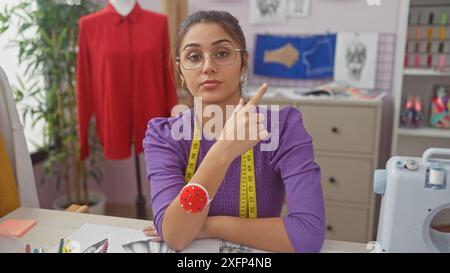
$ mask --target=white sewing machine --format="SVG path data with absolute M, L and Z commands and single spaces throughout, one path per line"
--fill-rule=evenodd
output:
M 374 177 L 374 191 L 382 196 L 375 252 L 450 252 L 450 181 L 449 177 L 450 171 L 450 160 L 439 159 L 431 159 L 431 156 L 440 155 L 450 156 L 450 149 L 431 148 L 425 151 L 422 158 L 393 157 L 388 160 L 385 170 L 376 170 Z

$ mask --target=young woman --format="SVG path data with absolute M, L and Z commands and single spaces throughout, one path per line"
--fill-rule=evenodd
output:
M 180 252 L 195 239 L 208 238 L 218 238 L 264 250 L 279 252 L 316 252 L 320 250 L 324 241 L 325 225 L 323 196 L 320 181 L 320 168 L 314 161 L 312 141 L 303 125 L 301 113 L 293 107 L 287 107 L 272 115 L 270 109 L 265 116 L 251 108 L 257 105 L 267 88 L 266 83 L 261 87 L 258 94 L 245 104 L 241 97 L 242 79 L 248 64 L 245 37 L 237 19 L 227 12 L 219 11 L 200 11 L 191 15 L 181 24 L 174 50 L 177 69 L 181 76 L 183 87 L 195 97 L 200 97 L 202 108 L 213 105 L 220 107 L 224 114 L 229 104 L 236 108 L 222 120 L 212 120 L 221 122 L 214 139 L 206 131 L 202 131 L 202 137 L 197 146 L 192 140 L 175 140 L 173 130 L 178 121 L 188 118 L 191 131 L 196 131 L 194 123 L 205 125 L 213 119 L 218 119 L 220 115 L 207 116 L 192 109 L 170 118 L 155 118 L 150 121 L 143 144 L 147 166 L 147 174 L 151 184 L 152 207 L 154 215 L 154 225 L 144 229 L 144 233 L 156 240 L 164 240 L 170 247 Z M 193 212 L 186 208 L 193 204 L 185 198 L 192 196 L 186 184 L 205 196 L 213 198 L 211 202 Z M 261 150 L 262 140 L 275 131 L 279 130 L 278 148 L 269 151 Z M 264 126 L 264 117 L 267 124 L 272 124 L 272 116 L 279 118 L 278 129 Z M 284 199 L 287 201 L 287 217 L 280 217 Z M 246 132 L 244 141 L 234 137 L 240 130 Z M 243 182 L 254 183 L 256 190 L 249 187 L 246 192 Z M 253 130 L 257 131 L 257 137 L 252 139 L 248 133 Z M 255 175 L 247 176 L 248 170 Z

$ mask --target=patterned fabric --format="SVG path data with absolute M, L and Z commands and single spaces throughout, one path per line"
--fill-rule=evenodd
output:
M 333 77 L 334 65 L 334 59 L 336 43 L 336 34 L 322 35 L 300 37 L 287 37 L 267 35 L 258 35 L 256 41 L 256 46 L 254 62 L 254 74 L 261 75 L 273 77 L 300 79 L 312 79 Z

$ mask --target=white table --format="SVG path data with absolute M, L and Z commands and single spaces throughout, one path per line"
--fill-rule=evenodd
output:
M 151 221 L 147 221 L 135 219 L 115 217 L 99 215 L 51 210 L 21 207 L 0 219 L 0 223 L 8 219 L 36 220 L 38 223 L 19 240 L 24 244 L 29 244 L 33 247 L 43 247 L 45 251 L 57 245 L 60 239 L 67 237 L 84 224 L 89 223 L 105 225 L 109 225 L 117 227 L 137 229 L 142 229 L 151 224 Z M 326 240 L 322 252 L 370 252 L 366 248 L 366 244 L 340 241 Z

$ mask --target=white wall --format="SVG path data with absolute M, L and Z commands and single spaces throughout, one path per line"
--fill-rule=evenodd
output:
M 249 21 L 249 0 L 234 1 L 196 0 L 189 0 L 189 12 L 191 13 L 199 10 L 206 9 L 227 10 L 240 20 L 240 23 L 246 36 L 249 48 L 253 48 L 253 42 L 254 34 L 258 33 L 307 34 L 315 34 L 326 33 L 326 31 L 335 32 L 343 31 L 362 32 L 370 32 L 395 33 L 397 25 L 396 17 L 399 7 L 399 0 L 383 0 L 381 6 L 369 6 L 365 0 L 311 0 L 311 8 L 309 17 L 301 18 L 289 18 L 288 24 L 270 25 L 251 25 Z
M 19 49 L 16 47 L 10 47 L 10 41 L 18 38 L 16 36 L 18 30 L 17 19 L 13 17 L 13 22 L 8 30 L 4 34 L 0 34 L 0 63 L 6 74 L 12 88 L 19 86 L 18 76 L 24 81 L 27 87 L 25 74 L 26 64 L 19 64 L 18 59 Z M 36 150 L 35 144 L 43 144 L 43 139 L 42 130 L 43 124 L 42 122 L 38 123 L 33 128 L 31 125 L 31 120 L 27 118 L 24 129 L 28 148 L 31 152 Z M 6 1 L 0 1 L 0 10 L 4 10 L 5 6 L 9 7 L 23 1 L 17 0 L 10 0 Z M 27 104 L 33 104 L 31 100 L 18 104 L 19 113 L 22 123 L 23 123 L 21 111 Z M 35 32 L 31 30 L 26 33 L 27 37 L 32 37 Z M 32 79 L 32 81 L 39 80 L 42 84 L 43 80 L 41 77 L 36 77 Z

